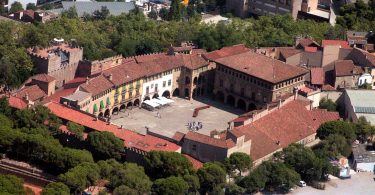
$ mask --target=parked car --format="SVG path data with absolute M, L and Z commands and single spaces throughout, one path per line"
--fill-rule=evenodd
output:
M 306 183 L 305 182 L 301 180 L 301 181 L 298 182 L 300 183 L 296 184 L 301 187 L 306 187 Z

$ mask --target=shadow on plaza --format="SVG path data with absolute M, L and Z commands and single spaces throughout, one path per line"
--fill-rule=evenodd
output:
M 227 112 L 237 115 L 241 115 L 245 113 L 247 113 L 246 112 L 240 109 L 234 107 L 230 105 L 226 104 L 222 102 L 216 101 L 209 97 L 205 96 L 198 96 L 200 97 L 195 97 L 194 100 L 216 108 L 224 111 Z

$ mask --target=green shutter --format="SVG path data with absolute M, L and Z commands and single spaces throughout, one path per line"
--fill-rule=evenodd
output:
M 110 100 L 108 96 L 106 102 L 107 106 L 110 106 L 111 102 L 110 104 Z
M 104 104 L 103 100 L 101 100 L 100 103 L 100 109 L 103 109 L 105 107 Z
M 93 108 L 94 112 L 97 112 L 98 110 L 97 105 L 95 103 Z

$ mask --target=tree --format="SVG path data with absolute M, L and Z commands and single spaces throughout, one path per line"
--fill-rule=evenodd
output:
M 3 127 L 12 128 L 13 126 L 13 122 L 6 116 L 0 113 L 0 123 Z
M 347 142 L 346 138 L 343 136 L 339 134 L 331 134 L 324 140 L 322 141 L 320 146 L 323 151 L 324 151 L 326 156 L 329 157 L 340 157 L 340 155 L 342 155 L 348 157 L 351 153 L 351 144 Z
M 171 176 L 182 176 L 191 174 L 195 171 L 194 170 L 191 163 L 186 157 L 181 154 L 173 152 L 155 151 L 150 151 L 145 157 L 145 165 L 146 173 L 156 179 L 161 178 L 165 178 Z
M 67 124 L 67 126 L 68 130 L 78 137 L 81 140 L 85 139 L 83 137 L 84 128 L 83 126 L 70 121 Z
M 241 176 L 243 171 L 244 172 L 250 170 L 252 166 L 252 161 L 249 155 L 239 152 L 234 152 L 236 153 L 232 153 L 228 159 L 225 159 L 225 164 L 228 170 L 228 172 L 232 173 L 234 171 L 239 171 L 239 175 Z
M 182 10 L 181 5 L 181 1 L 179 0 L 172 0 L 169 12 L 168 17 L 169 20 L 180 21 L 182 17 L 181 12 Z
M 20 2 L 16 1 L 14 1 L 11 5 L 11 7 L 9 11 L 9 13 L 15 13 L 19 11 L 23 11 L 24 10 L 22 4 Z
M 355 124 L 355 129 L 357 137 L 360 141 L 367 141 L 370 135 L 371 136 L 375 134 L 375 127 L 371 125 L 371 123 L 367 121 L 367 120 L 364 116 L 360 116 L 362 117 L 359 117 L 357 122 Z
M 59 182 L 54 182 L 49 184 L 43 189 L 42 194 L 43 195 L 70 195 L 70 190 L 68 186 L 63 183 Z
M 139 192 L 136 190 L 132 189 L 127 186 L 123 185 L 120 186 L 114 189 L 113 194 L 114 195 L 139 195 Z
M 1 97 L 0 100 L 0 113 L 4 114 L 5 116 L 10 117 L 11 115 L 11 109 L 9 105 L 8 99 L 5 97 Z
M 372 89 L 372 85 L 369 83 L 365 83 L 361 85 L 360 84 L 359 89 L 364 89 L 371 90 Z
M 337 110 L 337 106 L 336 103 L 335 103 L 330 99 L 322 98 L 319 103 L 319 108 L 322 109 L 327 109 L 329 111 L 335 111 Z
M 71 7 L 67 10 L 62 11 L 61 16 L 67 18 L 71 19 L 78 18 L 78 14 L 75 6 Z
M 348 141 L 350 143 L 355 140 L 356 136 L 355 133 L 355 129 L 353 124 L 343 121 L 330 121 L 325 123 L 324 123 L 319 127 L 317 131 L 317 135 L 320 139 L 324 139 L 330 135 L 331 134 L 338 134 L 344 136 Z
M 168 17 L 169 11 L 164 7 L 160 9 L 159 12 L 159 17 L 163 20 L 168 20 Z
M 0 175 L 0 194 L 11 195 L 24 195 L 25 193 L 25 191 L 23 187 L 23 180 L 15 176 L 11 175 Z
M 147 16 L 152 19 L 157 20 L 158 16 L 157 12 L 155 10 L 151 10 L 148 14 Z
M 101 10 L 97 10 L 93 12 L 93 18 L 99 20 L 103 20 L 107 18 L 110 14 L 110 13 L 109 9 L 105 6 L 103 6 L 102 5 Z
M 207 192 L 211 192 L 215 190 L 218 187 L 225 183 L 226 178 L 226 174 L 224 169 L 220 166 L 214 163 L 205 163 L 204 166 L 197 171 L 197 175 L 198 175 L 201 187 L 201 190 L 203 194 Z
M 116 187 L 124 185 L 142 194 L 144 193 L 148 193 L 151 189 L 152 182 L 151 182 L 149 178 L 145 173 L 143 167 L 141 167 L 133 163 L 126 163 L 122 168 L 118 169 L 112 171 L 111 176 L 109 176 L 110 184 L 112 188 L 116 188 Z
M 123 150 L 123 141 L 122 141 L 118 138 L 111 132 L 99 132 L 95 131 L 88 134 L 87 142 L 93 153 L 94 157 L 101 159 L 116 158 L 120 158 L 120 151 Z
M 152 192 L 156 194 L 171 195 L 182 195 L 186 194 L 189 187 L 187 183 L 182 179 L 184 178 L 171 176 L 172 177 L 163 178 L 155 180 L 155 181 L 152 187 Z
M 183 178 L 188 185 L 189 186 L 189 190 L 187 191 L 194 193 L 195 193 L 199 190 L 200 186 L 199 179 L 196 175 L 184 175 Z
M 267 175 L 268 179 L 266 185 L 267 186 L 273 188 L 277 188 L 281 189 L 285 191 L 289 191 L 289 189 L 293 187 L 300 181 L 300 177 L 298 173 L 292 169 L 288 167 L 287 166 L 286 164 L 282 163 L 276 163 L 267 161 L 262 165 L 264 166 L 264 170 L 268 173 Z
M 245 189 L 235 184 L 232 184 L 226 187 L 225 195 L 233 195 L 244 194 L 245 190 Z
M 33 11 L 37 10 L 37 5 L 36 7 L 35 3 L 28 3 L 26 6 L 26 10 L 35 10 Z
M 99 167 L 94 163 L 83 163 L 71 169 L 67 172 L 63 174 L 62 174 L 57 178 L 61 181 L 77 192 L 81 192 L 89 186 L 94 184 L 99 178 Z
M 268 179 L 266 174 L 265 173 L 261 168 L 257 168 L 251 172 L 250 173 L 250 174 L 237 182 L 238 185 L 246 189 L 246 191 L 250 193 L 254 193 L 258 192 L 265 187 L 266 183 Z

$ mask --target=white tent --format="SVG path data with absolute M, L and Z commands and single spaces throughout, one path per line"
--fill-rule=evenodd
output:
M 159 100 L 169 103 L 173 103 L 174 101 L 170 99 L 166 98 L 162 96 L 158 98 Z
M 155 108 L 159 107 L 159 104 L 156 103 L 150 100 L 146 100 L 142 103 L 149 105 L 147 106 L 152 106 L 150 107 Z
M 169 103 L 162 100 L 155 98 L 150 100 L 151 101 L 161 105 L 162 106 L 164 106 L 168 104 Z

